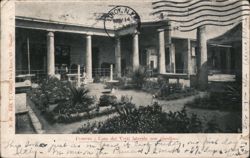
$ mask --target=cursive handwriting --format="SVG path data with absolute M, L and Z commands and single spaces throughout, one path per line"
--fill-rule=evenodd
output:
M 135 154 L 143 156 L 147 155 L 151 156 L 159 154 L 176 155 L 181 154 L 197 156 L 204 154 L 208 156 L 235 156 L 244 156 L 249 154 L 248 141 L 242 137 L 238 139 L 231 140 L 230 137 L 223 139 L 218 139 L 210 138 L 206 137 L 201 140 L 190 140 L 183 142 L 176 139 L 159 139 L 155 141 L 106 141 L 108 142 L 100 141 L 76 142 L 74 143 L 59 141 L 58 142 L 54 141 L 52 143 L 42 142 L 34 141 L 36 142 L 28 141 L 22 143 L 11 140 L 4 146 L 5 149 L 10 151 L 13 155 L 17 155 L 23 157 L 31 157 L 35 154 L 40 156 L 41 158 L 43 154 L 53 156 L 62 156 L 66 157 L 71 156 L 84 156 L 89 157 L 112 156 L 121 154 L 126 156 L 127 155 Z M 109 139 L 108 137 L 105 139 Z

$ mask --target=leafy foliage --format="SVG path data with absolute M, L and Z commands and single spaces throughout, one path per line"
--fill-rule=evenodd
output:
M 217 124 L 215 119 L 212 119 L 208 121 L 207 124 L 207 128 L 205 130 L 206 133 L 209 133 L 220 132 L 220 128 L 218 126 L 218 124 Z
M 154 103 L 154 104 L 146 107 L 132 108 L 130 110 L 129 115 L 123 114 L 114 117 L 109 119 L 103 123 L 98 123 L 98 127 L 96 124 L 82 127 L 78 129 L 76 133 L 92 133 L 94 128 L 96 133 L 183 133 L 202 132 L 202 126 L 201 122 L 195 114 L 188 118 L 185 108 L 181 111 L 177 112 L 171 112 L 167 113 L 163 112 L 161 107 L 158 103 Z
M 89 122 L 86 123 L 81 126 L 83 127 L 78 128 L 76 132 L 74 132 L 74 134 L 81 133 L 99 133 L 99 130 L 103 124 L 102 122 L 95 122 L 92 124 Z
M 142 67 L 140 67 L 132 73 L 132 77 L 131 77 L 132 79 L 132 83 L 135 84 L 136 88 L 142 88 L 143 83 L 145 82 L 148 77 L 146 69 Z
M 226 88 L 224 92 L 210 92 L 207 96 L 203 97 L 196 98 L 191 102 L 190 102 L 185 105 L 191 107 L 195 108 L 210 109 L 214 110 L 233 111 L 241 111 L 242 107 L 241 102 L 242 98 L 241 91 L 241 86 L 239 86 L 235 84 L 236 85 L 226 85 Z
M 167 84 L 165 79 L 161 77 L 160 77 L 156 80 L 158 81 L 145 81 L 143 85 L 143 90 L 147 92 L 152 93 L 155 97 L 156 98 L 163 100 L 172 100 L 179 99 L 194 95 L 199 94 L 197 93 L 199 92 L 192 88 L 183 86 L 181 83 L 169 83 Z
M 110 106 L 114 106 L 112 105 L 116 104 L 117 100 L 117 97 L 113 95 L 102 95 L 99 99 L 99 106 L 101 107 Z
M 121 96 L 121 100 L 120 102 L 116 102 L 113 106 L 115 107 L 117 113 L 122 117 L 128 118 L 130 114 L 131 114 L 135 107 L 135 104 L 132 103 L 132 97 L 129 98 L 128 96 Z
M 91 106 L 94 102 L 94 98 L 89 96 L 88 93 L 90 91 L 83 87 L 76 88 L 71 86 L 70 89 L 72 94 L 70 100 L 66 102 L 62 102 L 58 104 L 58 105 L 53 111 L 56 113 L 61 114 L 65 114 L 66 116 L 71 114 L 85 112 L 88 114 L 89 114 L 89 110 L 90 111 L 94 108 L 90 108 Z
M 42 80 L 41 81 L 38 88 L 32 89 L 31 93 L 29 95 L 31 99 L 44 115 L 47 120 L 52 123 L 57 122 L 70 122 L 80 120 L 82 117 L 78 114 L 81 113 L 87 113 L 88 117 L 89 116 L 89 112 L 96 108 L 93 105 L 95 101 L 95 98 L 88 95 L 89 91 L 84 87 L 76 88 L 73 86 L 68 82 L 63 82 L 53 77 L 49 77 Z M 50 108 L 51 104 L 57 105 L 55 108 L 51 109 Z
M 33 88 L 29 94 L 28 94 L 32 101 L 37 105 L 39 109 L 43 112 L 47 111 L 49 107 L 49 104 L 54 104 L 60 102 L 64 102 L 69 100 L 71 95 L 70 88 L 71 85 L 70 82 L 62 82 L 56 78 L 54 77 L 48 77 L 43 79 L 42 79 L 39 84 L 38 88 Z

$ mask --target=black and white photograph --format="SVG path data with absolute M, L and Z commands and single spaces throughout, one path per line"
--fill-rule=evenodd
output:
M 178 0 L 116 1 L 111 0 L 97 1 L 32 1 L 19 1 L 15 2 L 15 71 L 15 134 L 148 134 L 159 133 L 163 134 L 180 133 L 242 133 L 242 73 L 243 57 L 242 52 L 243 26 L 242 22 L 250 15 L 249 2 L 245 0 Z

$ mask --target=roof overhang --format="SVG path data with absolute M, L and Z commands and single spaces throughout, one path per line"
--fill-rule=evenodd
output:
M 17 17 L 16 15 L 16 24 L 15 24 L 17 28 L 22 28 L 39 30 L 43 30 L 47 31 L 48 30 L 58 32 L 73 33 L 84 34 L 88 34 L 100 36 L 109 36 L 114 37 L 115 35 L 115 31 L 110 29 L 106 29 L 106 32 L 104 28 L 100 28 L 88 26 L 84 26 L 75 24 L 67 23 L 52 21 L 47 20 L 30 18 L 22 17 Z M 107 33 L 108 31 L 108 35 Z

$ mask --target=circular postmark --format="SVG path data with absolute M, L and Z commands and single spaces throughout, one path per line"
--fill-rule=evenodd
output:
M 138 31 L 139 31 L 141 26 L 141 22 L 139 14 L 133 9 L 132 8 L 127 6 L 123 6 L 119 5 L 111 9 L 109 12 L 104 15 L 104 29 L 108 36 L 111 37 L 108 31 L 108 28 L 113 29 L 114 31 L 127 27 L 132 26 L 132 25 L 137 27 L 134 28 Z

